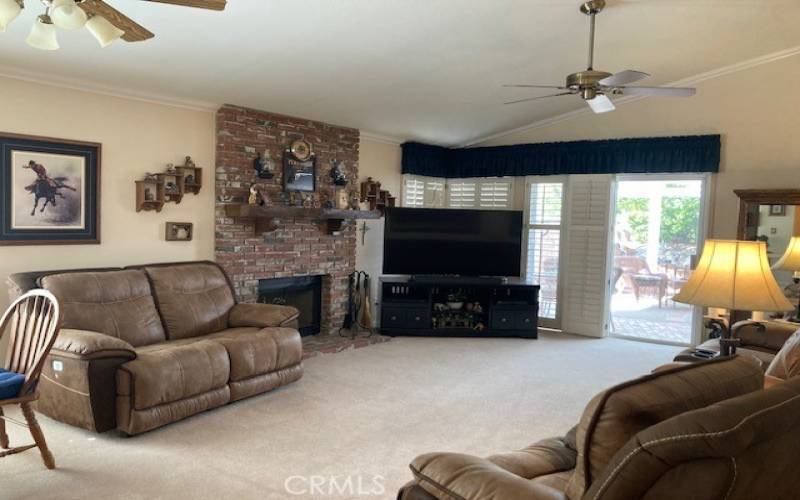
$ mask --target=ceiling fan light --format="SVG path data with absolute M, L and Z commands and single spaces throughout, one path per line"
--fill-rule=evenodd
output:
M 15 0 L 0 0 L 0 32 L 4 32 L 9 24 L 22 12 L 22 6 Z
M 80 28 L 87 22 L 87 15 L 83 9 L 77 4 L 75 0 L 53 0 L 52 4 L 50 8 L 50 13 L 53 23 L 60 28 L 68 30 L 72 30 Z
M 125 32 L 115 26 L 105 18 L 99 15 L 92 15 L 86 23 L 86 27 L 94 37 L 95 37 L 102 47 L 106 47 L 121 37 Z
M 35 48 L 42 50 L 56 50 L 60 48 L 57 39 L 55 27 L 48 15 L 39 15 L 36 19 L 29 35 L 26 40 L 27 44 Z

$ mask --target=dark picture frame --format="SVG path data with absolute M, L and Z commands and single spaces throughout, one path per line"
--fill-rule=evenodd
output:
M 285 151 L 283 159 L 283 183 L 284 191 L 289 192 L 316 192 L 316 179 L 317 171 L 315 154 L 303 161 L 297 159 L 290 151 Z
M 184 241 L 188 242 L 193 240 L 193 223 L 183 222 L 167 222 L 166 224 L 165 241 Z
M 102 145 L 98 143 L 0 132 L 0 245 L 77 245 L 100 244 L 100 198 Z
M 769 211 L 769 215 L 772 216 L 785 216 L 786 214 L 786 205 L 770 205 Z

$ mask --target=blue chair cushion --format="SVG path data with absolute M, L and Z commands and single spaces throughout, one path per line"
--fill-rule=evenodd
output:
M 14 398 L 18 396 L 25 380 L 25 375 L 3 369 L 0 369 L 0 400 Z

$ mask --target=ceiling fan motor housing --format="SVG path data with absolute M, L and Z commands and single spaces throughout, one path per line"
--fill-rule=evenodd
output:
M 601 71 L 589 70 L 568 75 L 566 82 L 566 86 L 576 92 L 579 92 L 584 99 L 589 100 L 593 99 L 597 94 L 600 89 L 600 81 L 612 75 L 611 73 Z

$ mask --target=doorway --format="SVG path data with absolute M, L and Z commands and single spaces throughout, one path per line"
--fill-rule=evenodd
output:
M 692 306 L 675 302 L 672 298 L 688 280 L 694 257 L 698 255 L 705 236 L 707 194 L 707 180 L 705 176 L 625 176 L 618 179 L 614 198 L 612 248 L 609 270 L 610 298 L 608 327 L 611 335 L 641 341 L 678 345 L 692 345 L 698 340 L 701 317 L 697 309 Z

